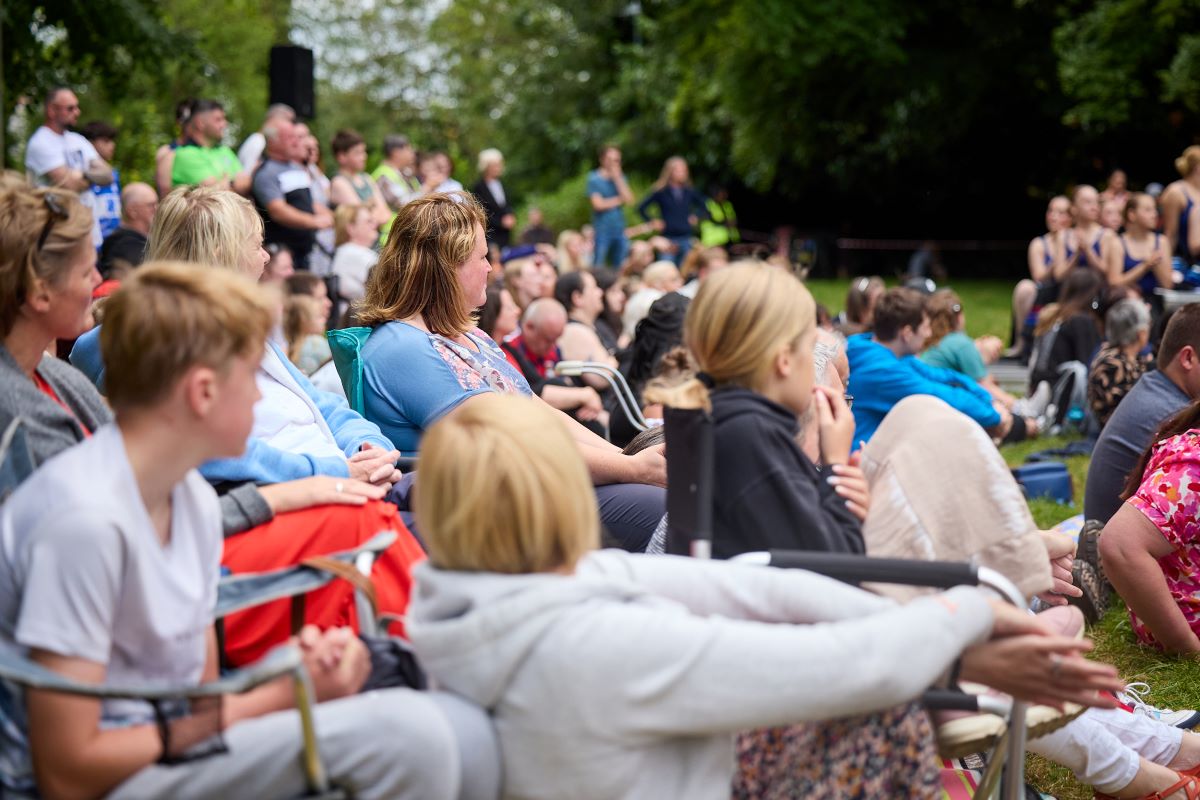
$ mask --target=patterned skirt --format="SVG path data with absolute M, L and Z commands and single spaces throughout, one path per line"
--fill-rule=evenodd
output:
M 913 800 L 939 797 L 941 788 L 939 774 L 941 765 L 930 720 L 920 704 L 913 703 L 879 713 L 816 723 L 805 723 L 743 732 L 737 736 L 738 767 L 731 796 L 737 800 L 783 800 L 791 797 L 812 800 L 851 798 Z

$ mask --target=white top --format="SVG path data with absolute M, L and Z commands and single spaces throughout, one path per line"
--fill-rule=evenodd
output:
M 984 593 L 966 586 L 901 605 L 809 572 L 604 550 L 584 557 L 573 574 L 512 575 L 438 570 L 426 562 L 414 567 L 415 588 L 406 618 L 406 632 L 427 673 L 440 687 L 462 695 L 491 711 L 502 746 L 506 796 L 523 798 L 728 800 L 735 765 L 733 736 L 737 731 L 877 712 L 914 699 L 941 675 L 965 647 L 988 637 L 993 617 Z
M 32 180 L 39 186 L 48 186 L 52 183 L 45 177 L 51 170 L 64 166 L 70 169 L 86 172 L 89 162 L 99 159 L 99 154 L 88 140 L 80 134 L 70 131 L 59 134 L 45 126 L 39 126 L 27 144 L 25 159 L 26 168 Z
M 100 158 L 93 145 L 83 136 L 72 131 L 66 131 L 60 135 L 44 125 L 38 128 L 27 144 L 25 161 L 27 172 L 37 187 L 53 185 L 46 175 L 52 170 L 64 166 L 70 169 L 85 172 L 92 161 Z M 97 211 L 98 199 L 91 191 L 83 191 L 79 196 L 81 203 L 93 211 L 93 244 L 98 247 L 103 239 L 100 228 Z
M 222 527 L 219 503 L 211 486 L 194 470 L 173 488 L 170 542 L 162 546 L 141 497 L 119 429 L 109 424 L 81 443 L 48 461 L 14 493 L 0 511 L 0 643 L 8 647 L 35 648 L 107 665 L 107 681 L 116 686 L 149 682 L 199 683 L 204 665 L 206 634 L 212 623 L 222 548 Z M 103 709 L 107 721 L 144 721 L 150 708 L 134 701 L 105 701 Z
M 250 438 L 263 440 L 270 446 L 282 451 L 320 458 L 335 457 L 345 459 L 345 455 L 338 445 L 323 415 L 310 397 L 297 382 L 281 361 L 273 348 L 268 347 L 256 375 L 257 384 L 262 396 L 254 408 L 254 421 Z
M 346 242 L 336 249 L 332 264 L 332 273 L 339 277 L 338 290 L 341 298 L 353 302 L 363 298 L 365 282 L 370 270 L 378 260 L 378 254 L 373 249 L 351 242 Z
M 238 150 L 237 156 L 242 165 L 243 170 L 248 173 L 252 173 L 261 160 L 266 144 L 265 136 L 257 131 L 249 135 Z
M 500 206 L 504 206 L 506 202 L 506 197 L 501 183 L 498 179 L 486 180 L 486 184 L 493 197 Z
M 652 304 L 666 294 L 661 290 L 649 288 L 641 288 L 628 299 L 622 314 L 623 332 L 630 339 L 634 336 L 637 324 L 647 316 Z
M 452 178 L 449 178 L 437 186 L 433 191 L 435 193 L 445 193 L 459 191 L 463 191 L 464 189 L 463 185 L 458 181 Z

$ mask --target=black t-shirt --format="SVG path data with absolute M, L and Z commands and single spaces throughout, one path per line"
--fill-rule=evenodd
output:
M 117 262 L 122 262 L 130 268 L 139 266 L 144 260 L 147 238 L 139 232 L 125 227 L 117 227 L 103 242 L 100 249 L 98 261 L 98 267 L 103 277 L 108 278 Z

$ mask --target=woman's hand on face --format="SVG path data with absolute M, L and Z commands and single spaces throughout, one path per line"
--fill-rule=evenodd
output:
M 842 394 L 823 386 L 815 386 L 813 400 L 816 405 L 816 415 L 820 453 L 822 462 L 829 465 L 846 463 L 849 459 L 855 426 L 853 415 Z
M 317 476 L 260 487 L 259 491 L 275 514 L 279 514 L 326 504 L 361 505 L 372 499 L 381 499 L 387 493 L 385 488 L 349 478 L 335 478 L 327 476 Z

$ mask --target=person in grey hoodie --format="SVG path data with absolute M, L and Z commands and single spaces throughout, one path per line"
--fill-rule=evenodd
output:
M 494 394 L 458 408 L 428 429 L 422 448 L 422 482 L 415 504 L 427 541 L 430 560 L 413 570 L 418 588 L 409 606 L 406 631 L 434 685 L 466 697 L 491 711 L 501 743 L 507 798 L 728 798 L 735 765 L 733 735 L 744 729 L 840 717 L 888 708 L 916 698 L 962 655 L 962 675 L 1021 697 L 1105 704 L 1095 690 L 1117 688 L 1114 669 L 1081 658 L 1086 645 L 1051 634 L 1036 618 L 990 600 L 977 589 L 962 587 L 902 605 L 810 573 L 615 551 L 597 552 L 598 522 L 586 470 L 562 423 L 532 400 Z M 798 351 L 811 354 L 811 340 Z

